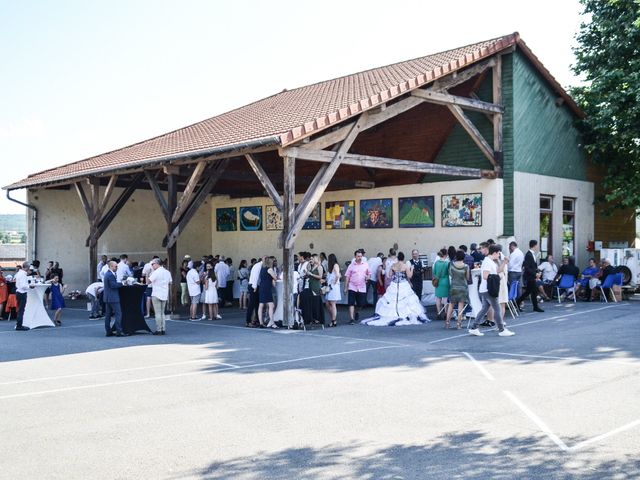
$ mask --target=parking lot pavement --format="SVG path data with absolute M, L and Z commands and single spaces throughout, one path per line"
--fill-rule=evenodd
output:
M 388 478 L 417 479 L 484 478 L 587 479 L 640 478 L 640 333 L 640 300 L 614 304 L 545 304 L 545 314 L 527 313 L 509 323 L 516 336 L 504 339 L 488 328 L 484 337 L 472 337 L 460 330 L 444 330 L 442 322 L 406 327 L 345 326 L 304 331 L 245 329 L 242 312 L 226 309 L 220 322 L 190 322 L 179 319 L 169 321 L 166 336 L 136 335 L 124 338 L 105 338 L 101 321 L 88 320 L 84 311 L 65 310 L 62 327 L 15 333 L 10 322 L 0 322 L 0 404 L 5 413 L 0 424 L 0 438 L 6 439 L 0 459 L 0 478 L 22 479 L 43 478 L 254 478 Z

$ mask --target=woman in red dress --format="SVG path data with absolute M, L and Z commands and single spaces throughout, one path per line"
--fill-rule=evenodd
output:
M 0 267 L 0 315 L 3 311 L 4 305 L 6 303 L 8 296 L 8 289 L 5 277 L 4 276 L 2 269 Z

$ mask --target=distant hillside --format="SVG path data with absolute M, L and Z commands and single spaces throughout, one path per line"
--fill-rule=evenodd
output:
M 0 232 L 14 231 L 22 233 L 26 232 L 26 215 L 22 214 L 0 214 Z

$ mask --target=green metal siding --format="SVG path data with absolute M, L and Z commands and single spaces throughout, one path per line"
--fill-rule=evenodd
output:
M 545 81 L 522 54 L 516 52 L 514 57 L 513 76 L 513 95 L 515 166 L 516 171 L 580 180 L 587 180 L 586 159 L 580 147 L 580 136 L 574 125 L 575 118 L 572 112 L 565 106 L 556 104 L 557 95 L 550 89 Z
M 503 236 L 510 236 L 514 235 L 514 125 L 514 81 L 513 54 L 507 54 L 502 57 L 502 88 L 503 104 L 505 108 L 505 112 L 503 116 L 503 224 Z

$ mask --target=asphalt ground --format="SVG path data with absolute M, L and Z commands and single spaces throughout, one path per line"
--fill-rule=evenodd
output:
M 403 327 L 344 326 L 346 310 L 340 310 L 340 327 L 306 331 L 247 329 L 238 309 L 222 309 L 223 320 L 194 322 L 179 319 L 168 322 L 166 336 L 141 335 L 105 338 L 102 320 L 88 320 L 86 311 L 65 309 L 62 327 L 15 333 L 12 322 L 0 322 L 0 479 L 130 479 L 135 478 L 194 479 L 605 479 L 640 478 L 640 299 L 636 298 L 619 304 L 582 303 L 544 304 L 545 314 L 526 313 L 508 323 L 517 336 L 504 338 L 485 328 L 485 337 L 470 337 L 463 331 L 443 329 L 443 322 Z

